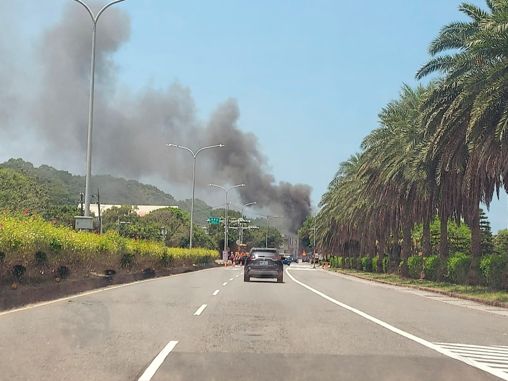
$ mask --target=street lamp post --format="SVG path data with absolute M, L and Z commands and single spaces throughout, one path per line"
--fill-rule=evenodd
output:
M 232 190 L 239 187 L 245 187 L 245 184 L 238 184 L 228 188 L 215 184 L 209 184 L 209 186 L 214 187 L 221 189 L 225 192 L 225 218 L 224 225 L 225 223 L 224 230 L 224 252 L 227 252 L 228 242 L 227 243 L 228 237 L 228 192 Z
M 251 206 L 257 204 L 257 202 L 252 202 L 244 204 L 243 203 L 241 210 L 241 214 L 243 218 L 243 213 L 245 208 L 249 206 Z
M 190 152 L 193 157 L 193 171 L 192 190 L 191 213 L 190 225 L 189 242 L 189 248 L 192 248 L 193 240 L 193 215 L 194 211 L 195 189 L 195 183 L 196 163 L 198 154 L 203 151 L 208 149 L 225 147 L 221 144 L 203 147 L 199 149 L 195 152 L 189 148 L 184 146 L 168 143 L 170 144 L 165 144 L 169 147 L 172 147 L 182 149 Z
M 93 116 L 94 110 L 94 94 L 95 72 L 95 51 L 97 22 L 104 11 L 109 7 L 117 3 L 122 2 L 126 0 L 116 0 L 111 2 L 106 5 L 95 15 L 89 6 L 81 0 L 73 0 L 81 4 L 86 9 L 90 16 L 93 24 L 92 33 L 91 71 L 90 82 L 89 118 L 87 137 L 87 144 L 86 167 L 85 190 L 85 204 L 84 215 L 89 218 L 90 214 L 90 189 L 91 167 L 92 145 Z

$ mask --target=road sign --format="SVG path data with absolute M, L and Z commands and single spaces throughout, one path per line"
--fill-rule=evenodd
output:
M 219 217 L 209 217 L 207 221 L 208 221 L 209 224 L 216 225 L 220 224 L 221 220 L 221 218 Z

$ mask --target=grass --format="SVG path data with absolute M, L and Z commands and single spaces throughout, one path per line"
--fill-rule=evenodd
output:
M 345 269 L 331 269 L 332 271 L 357 276 L 365 279 L 387 283 L 394 285 L 418 288 L 423 287 L 455 295 L 453 296 L 470 298 L 488 303 L 497 304 L 503 303 L 508 308 L 508 291 L 494 290 L 484 286 L 475 286 L 454 284 L 445 282 L 437 282 L 428 280 L 405 278 L 400 277 L 396 274 L 372 273 L 355 270 Z

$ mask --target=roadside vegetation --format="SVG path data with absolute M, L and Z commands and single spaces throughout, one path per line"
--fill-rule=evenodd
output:
M 400 277 L 398 274 L 367 272 L 351 269 L 333 268 L 331 270 L 348 275 L 352 275 L 363 279 L 375 281 L 393 285 L 434 291 L 448 295 L 477 301 L 489 304 L 494 304 L 499 306 L 508 307 L 508 294 L 506 291 L 493 289 L 486 286 L 478 285 L 471 285 L 457 284 L 446 282 L 440 282 L 423 279 L 417 279 Z
M 117 232 L 121 237 L 163 242 L 170 247 L 189 247 L 190 213 L 190 200 L 176 201 L 173 197 L 152 186 L 143 184 L 136 181 L 108 176 L 92 176 L 92 189 L 100 188 L 100 202 L 120 205 L 104 212 L 102 216 L 103 232 Z M 40 216 L 56 225 L 73 228 L 74 224 L 74 217 L 83 213 L 78 206 L 80 199 L 79 194 L 82 189 L 84 178 L 44 165 L 37 167 L 20 159 L 11 159 L 0 165 L 0 210 L 9 213 L 23 213 Z M 208 217 L 224 217 L 224 209 L 213 208 L 200 200 L 196 200 L 194 220 L 194 246 L 220 250 L 224 245 L 224 225 L 209 225 L 207 221 Z M 259 218 L 251 222 L 260 229 L 244 230 L 244 242 L 249 247 L 264 246 L 267 235 L 269 246 L 278 247 L 283 241 L 280 231 L 273 227 L 267 227 L 265 219 Z M 144 216 L 137 215 L 137 205 L 168 205 L 168 207 L 156 210 Z M 229 233 L 228 246 L 234 249 L 239 238 L 238 229 L 232 227 Z M 229 216 L 233 220 L 242 216 L 238 212 L 230 209 Z M 98 202 L 94 193 L 92 202 Z M 100 230 L 96 223 L 96 232 Z
M 0 279 L 4 282 L 36 282 L 49 278 L 62 279 L 75 274 L 85 275 L 91 273 L 106 274 L 122 270 L 153 272 L 165 268 L 211 264 L 217 257 L 218 252 L 214 250 L 196 248 L 191 249 L 166 247 L 162 242 L 139 240 L 122 237 L 114 230 L 102 235 L 85 232 L 78 232 L 66 227 L 56 226 L 38 216 L 27 216 L 2 213 L 0 217 Z
M 379 113 L 379 125 L 363 141 L 360 152 L 341 164 L 320 203 L 321 209 L 315 220 L 318 249 L 330 257 L 332 266 L 384 273 L 397 273 L 406 278 L 446 281 L 456 284 L 483 285 L 496 289 L 508 289 L 508 258 L 507 231 L 502 231 L 493 237 L 482 214 L 481 206 L 489 206 L 495 194 L 508 189 L 508 5 L 505 0 L 487 0 L 485 9 L 464 2 L 459 9 L 468 19 L 463 22 L 456 22 L 445 25 L 428 49 L 432 58 L 415 73 L 419 80 L 434 75 L 430 83 L 413 88 L 404 84 L 398 98 L 385 106 Z

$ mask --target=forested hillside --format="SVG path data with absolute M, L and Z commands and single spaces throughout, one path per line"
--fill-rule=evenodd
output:
M 11 193 L 12 199 L 0 198 L 0 207 L 6 202 L 15 202 L 18 196 L 27 192 L 31 197 L 34 193 L 47 198 L 45 202 L 54 205 L 76 205 L 80 199 L 80 193 L 84 192 L 85 178 L 45 165 L 34 167 L 32 163 L 19 159 L 11 159 L 4 163 L 0 164 L 0 168 L 14 170 L 8 172 L 2 171 L 3 175 L 8 177 L 17 182 L 16 186 L 6 187 L 2 185 L 2 189 L 18 190 Z M 172 195 L 166 193 L 151 185 L 146 185 L 134 180 L 128 180 L 107 175 L 92 176 L 91 182 L 93 195 L 99 189 L 102 203 L 109 204 L 150 205 L 175 205 L 176 201 Z M 16 176 L 12 173 L 17 173 L 22 177 Z

